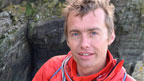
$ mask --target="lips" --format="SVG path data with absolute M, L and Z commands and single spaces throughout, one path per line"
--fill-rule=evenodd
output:
M 89 56 L 94 54 L 92 53 L 86 52 L 82 52 L 78 54 L 81 56 Z

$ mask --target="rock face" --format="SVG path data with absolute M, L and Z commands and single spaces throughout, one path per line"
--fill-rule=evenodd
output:
M 23 1 L 23 0 L 16 1 L 14 0 L 1 0 L 0 3 L 0 8 L 4 8 L 6 6 L 11 4 L 9 3 L 17 4 Z
M 144 62 L 142 61 L 137 61 L 134 71 L 132 75 L 137 81 L 143 81 L 144 79 Z
M 144 18 L 144 11 L 143 13 L 144 7 L 144 1 L 142 0 L 112 0 L 116 7 L 116 14 L 115 12 L 116 18 L 116 23 L 115 21 L 116 31 L 117 37 L 112 50 L 116 51 L 119 57 L 125 59 L 125 67 L 126 67 L 129 74 L 132 74 L 133 71 L 137 62 L 137 61 L 141 61 L 144 57 L 143 54 L 144 50 L 144 24 L 143 26 L 144 21 L 143 16 Z M 115 48 L 116 46 L 116 50 Z
M 30 30 L 31 27 L 29 27 L 28 34 L 28 40 L 32 50 L 33 59 L 34 73 L 38 70 L 43 63 L 53 56 L 63 54 L 67 54 L 68 50 L 69 50 L 63 37 L 64 36 L 63 32 L 64 28 L 63 29 L 64 21 L 63 19 L 55 19 L 57 20 L 43 22 L 42 24 L 42 22 L 38 24 L 37 25 L 37 26 Z
M 26 36 L 26 32 L 27 28 L 26 25 L 19 25 L 13 26 L 12 24 L 12 20 L 11 20 L 8 12 L 3 12 L 1 13 L 0 14 L 0 77 L 1 81 L 30 81 L 31 71 L 31 56 L 29 46 L 25 37 Z
M 113 0 L 116 6 L 116 23 L 115 21 L 116 29 L 116 33 L 118 37 L 117 36 L 116 42 L 117 40 L 119 47 L 118 45 L 119 50 L 118 48 L 118 53 L 120 56 L 121 57 L 125 59 L 130 61 L 131 59 L 131 61 L 142 60 L 142 55 L 144 47 L 143 40 L 144 42 L 144 35 L 143 37 L 144 32 L 144 28 L 142 22 L 143 24 L 143 13 L 141 12 L 142 10 L 141 11 L 142 5 L 140 4 L 142 4 L 141 0 L 135 0 L 125 1 L 121 0 L 117 1 Z M 139 57 L 134 57 L 137 56 Z M 128 56 L 125 56 L 126 55 Z
M 44 2 L 48 0 L 42 0 L 40 3 L 39 0 L 36 0 L 36 2 L 31 2 L 34 1 L 28 2 L 22 2 L 23 0 L 20 0 L 14 4 L 22 3 L 22 5 L 11 5 L 5 8 L 6 9 L 1 9 L 3 7 L 9 4 L 8 1 L 10 0 L 3 0 L 1 2 L 2 2 L 6 1 L 7 3 L 3 5 L 0 4 L 0 76 L 1 81 L 31 81 L 31 79 L 34 75 L 35 73 L 40 67 L 44 62 L 53 56 L 61 54 L 66 54 L 69 50 L 64 40 L 63 33 L 63 29 L 64 21 L 60 15 L 60 11 L 63 4 L 61 2 L 65 1 L 64 0 L 60 0 L 60 4 L 57 0 L 49 0 L 48 2 Z M 144 62 L 144 49 L 144 13 L 144 0 L 111 0 L 114 4 L 116 7 L 116 14 L 115 12 L 116 19 L 115 23 L 116 31 L 116 39 L 115 41 L 110 48 L 110 49 L 112 53 L 115 58 L 122 58 L 126 61 L 125 62 L 124 66 L 126 67 L 128 73 L 132 75 L 138 81 L 144 81 L 144 72 L 143 74 Z M 15 0 L 11 0 L 13 4 Z

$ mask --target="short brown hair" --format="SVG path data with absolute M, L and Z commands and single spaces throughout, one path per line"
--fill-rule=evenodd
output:
M 110 4 L 109 0 L 66 0 L 65 8 L 63 10 L 63 15 L 65 19 L 65 23 L 64 30 L 65 35 L 67 38 L 67 19 L 69 15 L 69 14 L 71 11 L 75 11 L 79 14 L 76 14 L 81 16 L 81 17 L 88 13 L 88 12 L 93 11 L 98 8 L 102 8 L 105 12 L 106 14 L 105 19 L 105 23 L 108 29 L 108 36 L 110 36 L 114 29 L 114 13 L 115 7 L 111 4 Z

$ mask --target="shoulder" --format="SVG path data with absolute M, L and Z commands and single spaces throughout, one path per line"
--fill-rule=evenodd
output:
M 55 56 L 51 58 L 43 64 L 34 77 L 32 81 L 45 81 L 49 80 L 49 79 L 56 70 L 60 67 L 62 62 L 65 57 L 66 59 L 66 55 L 58 55 L 60 56 Z
M 124 81 L 137 81 L 135 79 L 128 74 L 126 73 L 126 80 Z M 126 70 L 123 66 L 122 70 L 125 72 L 127 71 Z
M 137 81 L 135 79 L 128 74 L 127 73 L 126 81 Z
M 45 67 L 49 66 L 52 67 L 50 66 L 55 66 L 56 64 L 61 65 L 60 63 L 62 63 L 63 59 L 66 58 L 66 55 L 58 55 L 60 56 L 55 56 L 51 58 L 46 62 L 45 62 L 44 66 L 47 66 Z
M 133 77 L 126 73 L 126 77 L 125 81 L 136 81 Z M 125 72 L 126 72 L 126 70 L 123 66 L 122 70 Z
M 66 56 L 67 55 L 58 55 L 60 56 L 55 56 L 51 58 L 46 62 L 44 64 L 40 69 L 41 69 L 41 68 L 45 70 L 45 72 L 48 71 L 50 72 L 48 73 L 49 75 L 51 71 L 54 71 L 58 69 L 60 67 L 63 60 Z M 53 73 L 54 72 L 52 72 L 52 73 Z

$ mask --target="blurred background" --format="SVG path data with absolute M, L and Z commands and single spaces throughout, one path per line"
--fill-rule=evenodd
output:
M 64 21 L 62 16 L 61 15 L 61 11 L 65 0 L 0 0 L 0 81 L 31 81 L 33 77 L 37 71 L 45 61 L 46 61 L 53 56 L 57 55 L 66 54 L 69 50 L 64 39 L 64 35 L 63 31 Z M 116 9 L 115 16 L 116 40 L 115 41 L 109 49 L 110 49 L 115 59 L 116 58 L 121 58 L 125 60 L 125 62 L 124 66 L 127 70 L 128 73 L 132 76 L 138 81 L 144 81 L 144 0 L 111 0 L 111 2 L 115 5 Z

